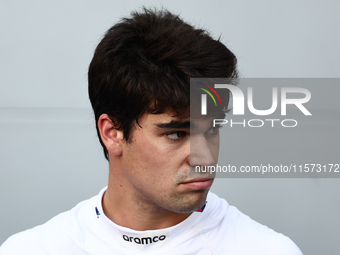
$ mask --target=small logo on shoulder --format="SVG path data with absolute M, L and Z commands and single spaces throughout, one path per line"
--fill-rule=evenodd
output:
M 207 200 L 201 209 L 200 207 L 199 211 L 198 209 L 197 212 L 203 212 L 204 208 L 205 209 L 207 202 Z
M 100 214 L 100 213 L 97 207 L 95 207 L 95 211 L 96 211 L 97 218 L 99 218 Z

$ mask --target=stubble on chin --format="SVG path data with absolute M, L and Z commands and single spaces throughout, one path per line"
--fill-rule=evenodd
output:
M 207 189 L 208 190 L 203 190 L 191 191 L 184 194 L 174 194 L 169 198 L 168 205 L 168 210 L 178 213 L 188 213 L 196 211 L 203 207 L 204 203 L 205 205 L 207 195 L 209 190 Z
M 178 213 L 190 213 L 198 210 L 202 208 L 206 202 L 207 195 L 210 189 L 205 189 L 203 190 L 189 190 L 185 192 L 177 193 L 173 193 L 168 197 L 167 202 L 167 210 Z M 176 175 L 174 179 L 176 186 L 183 182 L 187 181 L 187 180 L 191 179 L 191 169 L 187 171 Z
M 139 207 L 141 211 L 152 211 L 165 210 L 177 213 L 190 213 L 199 210 L 205 204 L 207 195 L 209 190 L 207 189 L 205 190 L 197 190 L 178 193 L 171 193 L 162 197 L 155 198 L 157 197 L 144 196 L 140 193 L 133 196 L 133 199 Z

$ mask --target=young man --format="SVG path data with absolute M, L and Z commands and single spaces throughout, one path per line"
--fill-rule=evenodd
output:
M 108 187 L 103 189 L 97 196 L 82 202 L 70 211 L 60 214 L 43 225 L 13 236 L 6 241 L 0 249 L 0 255 L 15 254 L 75 254 L 79 255 L 98 254 L 209 254 L 278 254 L 297 255 L 302 253 L 290 239 L 252 220 L 209 191 L 215 176 L 203 174 L 191 175 L 196 166 L 212 166 L 217 164 L 219 149 L 219 129 L 212 126 L 213 116 L 226 110 L 226 105 L 204 118 L 190 117 L 190 87 L 189 82 L 191 77 L 213 77 L 236 78 L 236 58 L 222 43 L 211 38 L 206 32 L 186 24 L 178 17 L 166 11 L 145 10 L 133 13 L 131 18 L 126 18 L 109 29 L 97 48 L 89 69 L 89 94 L 95 117 L 98 136 L 106 157 L 109 161 L 109 178 Z

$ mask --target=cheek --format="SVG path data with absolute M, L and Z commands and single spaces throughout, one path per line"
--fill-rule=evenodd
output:
M 220 142 L 219 136 L 214 137 L 211 141 L 210 140 L 209 147 L 211 152 L 213 156 L 216 161 L 216 163 L 218 159 Z
M 146 139 L 140 139 L 138 144 L 134 149 L 135 156 L 137 156 L 140 163 L 141 164 L 145 164 L 149 166 L 152 165 L 152 166 L 156 166 L 162 163 L 167 155 L 163 148 L 156 143 L 151 141 L 149 141 Z
M 169 159 L 174 158 L 173 152 L 177 151 L 171 149 L 156 139 L 148 139 L 148 137 L 144 135 L 140 136 L 136 136 L 133 142 L 127 147 L 127 156 L 126 161 L 129 169 L 141 178 L 145 179 L 146 178 L 150 179 L 150 178 L 154 177 L 154 179 L 158 178 L 158 179 L 172 169 L 171 165 L 175 163 Z
M 138 140 L 136 139 L 127 149 L 127 156 L 124 160 L 126 177 L 140 194 L 149 194 L 150 192 L 161 196 L 166 190 L 170 190 L 175 182 L 174 177 L 179 169 L 179 166 L 174 164 L 172 160 L 171 152 L 169 149 L 165 148 L 154 142 L 152 143 L 144 137 Z
M 163 137 L 157 137 L 145 135 L 141 135 L 136 137 L 135 144 L 132 154 L 135 158 L 137 156 L 140 165 L 146 165 L 152 168 L 158 168 L 160 167 L 165 170 L 166 168 L 171 166 L 177 163 L 180 164 L 181 160 L 181 155 L 185 155 L 184 154 L 176 143 L 172 143 L 168 141 Z

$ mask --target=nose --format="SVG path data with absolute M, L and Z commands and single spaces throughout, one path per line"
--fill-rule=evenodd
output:
M 190 166 L 194 167 L 195 166 L 209 166 L 216 165 L 218 157 L 219 144 L 217 143 L 211 143 L 213 142 L 207 140 L 204 134 L 198 134 L 196 135 L 191 135 L 190 138 L 190 151 L 189 162 Z

